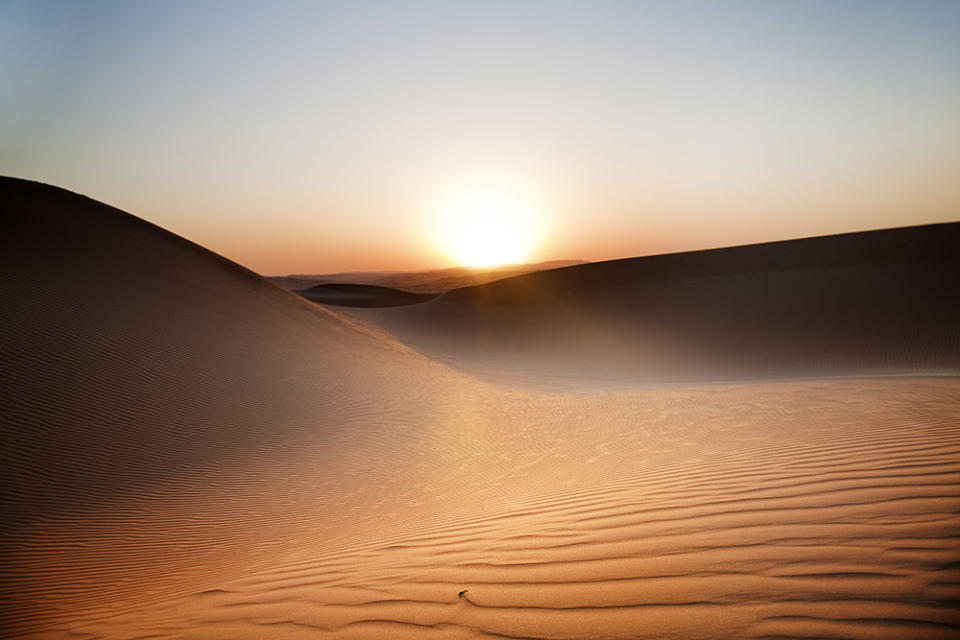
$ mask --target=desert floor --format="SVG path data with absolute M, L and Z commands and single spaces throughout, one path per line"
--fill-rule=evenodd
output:
M 881 375 L 770 380 L 654 383 L 649 368 L 638 378 L 577 381 L 572 369 L 553 387 L 544 383 L 552 362 L 538 344 L 529 378 L 521 366 L 503 376 L 487 375 L 496 358 L 471 369 L 469 349 L 444 356 L 442 339 L 423 346 L 407 337 L 419 321 L 411 310 L 394 326 L 382 310 L 345 311 L 312 304 L 207 251 L 116 210 L 49 187 L 16 181 L 4 185 L 12 210 L 28 212 L 6 225 L 0 291 L 7 301 L 0 344 L 0 396 L 3 433 L 0 617 L 7 638 L 548 638 L 956 638 L 960 629 L 960 377 L 921 374 L 929 364 L 948 369 L 949 359 L 917 356 L 916 370 L 886 361 Z

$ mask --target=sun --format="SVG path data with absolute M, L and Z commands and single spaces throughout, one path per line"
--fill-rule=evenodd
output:
M 520 263 L 527 259 L 540 240 L 539 211 L 533 199 L 519 190 L 499 185 L 477 185 L 454 190 L 442 198 L 437 207 L 433 224 L 435 240 L 441 251 L 462 266 L 481 267 Z

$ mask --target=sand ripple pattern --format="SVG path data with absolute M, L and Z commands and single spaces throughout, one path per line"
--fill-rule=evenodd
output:
M 508 467 L 522 464 L 523 454 L 506 466 L 481 449 L 449 457 L 436 453 L 427 473 L 409 472 L 394 482 L 415 492 L 402 496 L 359 496 L 350 513 L 380 515 L 348 536 L 316 537 L 317 525 L 285 512 L 268 520 L 268 510 L 247 512 L 247 526 L 275 532 L 278 521 L 288 528 L 286 542 L 268 551 L 271 567 L 234 558 L 232 580 L 208 576 L 207 586 L 178 594 L 167 590 L 148 603 L 134 593 L 128 607 L 106 602 L 58 620 L 79 637 L 144 638 L 884 638 L 953 638 L 960 632 L 960 419 L 960 383 L 904 380 L 708 388 L 560 398 L 502 397 L 504 413 L 487 415 L 492 422 L 535 419 L 537 401 L 552 401 L 558 413 L 554 423 L 539 425 L 547 455 L 510 477 Z M 642 419 L 592 422 L 590 438 L 569 428 L 581 415 L 616 415 L 618 410 Z M 182 545 L 203 542 L 167 533 Z M 258 500 L 267 504 L 276 493 L 268 490 Z M 448 501 L 432 502 L 445 488 Z M 531 446 L 517 439 L 506 446 Z M 314 510 L 307 500 L 298 509 Z

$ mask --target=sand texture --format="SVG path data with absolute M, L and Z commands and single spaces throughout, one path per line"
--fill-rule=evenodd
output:
M 888 259 L 872 273 L 888 285 L 862 289 L 864 296 L 886 290 L 898 302 L 916 288 L 917 313 L 879 319 L 862 332 L 877 342 L 874 361 L 848 325 L 816 336 L 851 336 L 857 346 L 817 362 L 879 365 L 874 377 L 734 381 L 742 372 L 732 365 L 693 384 L 663 368 L 664 385 L 614 366 L 586 369 L 577 388 L 573 368 L 538 369 L 537 343 L 516 355 L 517 365 L 499 377 L 485 373 L 498 359 L 472 360 L 447 329 L 429 346 L 418 341 L 451 318 L 433 309 L 465 303 L 480 317 L 475 335 L 502 341 L 508 295 L 490 284 L 490 305 L 475 303 L 482 290 L 453 293 L 415 306 L 346 312 L 315 305 L 200 247 L 123 212 L 53 187 L 4 178 L 0 183 L 0 292 L 0 415 L 3 447 L 0 550 L 0 636 L 16 638 L 549 638 L 952 638 L 960 636 L 960 394 L 955 326 L 941 327 L 957 309 L 949 297 L 950 258 L 929 250 L 925 261 Z M 549 280 L 516 309 L 518 331 L 555 308 L 557 291 L 576 293 L 584 266 L 537 274 Z M 838 284 L 816 304 L 841 304 L 840 287 L 870 264 L 819 264 Z M 583 327 L 646 305 L 603 306 L 619 299 L 606 290 L 592 299 Z M 554 348 L 589 351 L 565 315 L 543 330 L 565 332 Z M 721 292 L 738 295 L 739 318 L 752 299 L 765 314 L 770 308 L 723 279 L 746 277 L 739 272 L 714 275 Z M 612 335 L 633 346 L 645 320 Z M 822 316 L 835 324 L 860 307 L 851 304 Z M 793 333 L 759 332 L 763 348 Z M 927 299 L 930 290 L 945 295 L 940 312 Z M 629 372 L 613 386 L 609 371 Z M 731 320 L 719 311 L 702 322 Z

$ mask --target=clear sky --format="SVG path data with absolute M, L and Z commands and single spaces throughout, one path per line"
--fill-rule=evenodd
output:
M 181 2 L 0 0 L 0 173 L 54 183 L 130 211 L 264 274 L 420 268 L 452 264 L 430 238 L 430 203 L 456 185 L 478 180 L 513 184 L 536 200 L 539 245 L 529 259 L 602 259 L 836 232 L 960 219 L 960 2 L 902 1 L 607 2 L 601 1 L 483 2 Z

